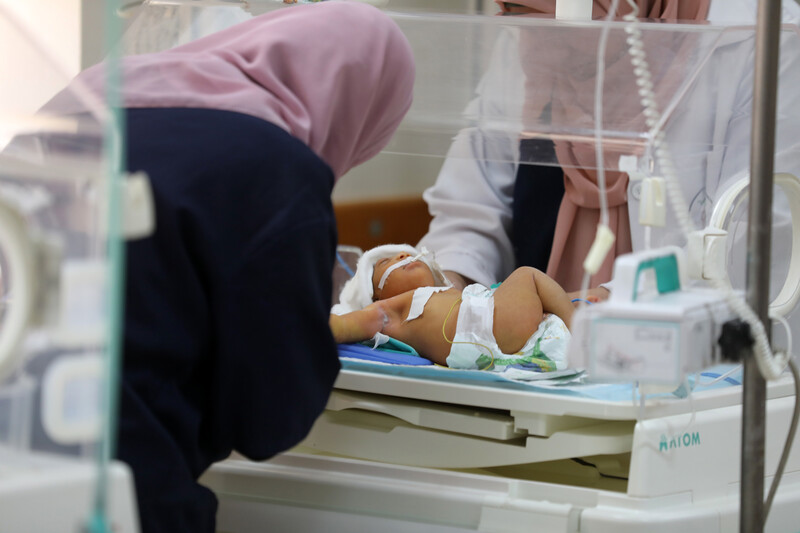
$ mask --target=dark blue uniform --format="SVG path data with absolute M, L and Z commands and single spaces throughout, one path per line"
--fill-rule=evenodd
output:
M 337 230 L 330 197 L 334 180 L 332 169 L 301 142 L 265 120 L 233 112 L 204 109 L 135 109 L 127 111 L 127 166 L 130 171 L 147 171 L 154 189 L 157 227 L 153 236 L 130 242 L 127 248 L 123 367 L 119 426 L 118 457 L 133 467 L 143 533 L 213 533 L 217 498 L 194 481 L 214 462 L 225 458 L 234 450 L 255 460 L 266 459 L 300 442 L 323 409 L 339 369 L 336 347 L 328 325 Z
M 525 164 L 525 161 L 556 161 L 554 143 L 545 139 L 522 140 L 520 147 L 520 164 L 518 168 L 515 183 L 512 211 L 512 225 L 511 238 L 517 266 L 531 266 L 546 272 L 551 251 L 558 214 L 565 190 L 563 169 L 558 166 L 550 166 L 534 164 Z

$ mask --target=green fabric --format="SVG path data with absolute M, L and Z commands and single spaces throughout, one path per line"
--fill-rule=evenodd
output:
M 419 353 L 411 346 L 396 339 L 389 337 L 389 341 L 378 346 L 377 349 L 390 352 L 419 356 Z M 371 340 L 362 342 L 361 344 L 371 347 L 373 343 Z

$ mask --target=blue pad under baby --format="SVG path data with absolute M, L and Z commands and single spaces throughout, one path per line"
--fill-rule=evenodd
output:
M 389 364 L 422 366 L 434 364 L 432 362 L 418 355 L 414 349 L 407 345 L 391 338 L 388 342 L 376 348 L 369 347 L 362 344 L 338 344 L 339 356 L 349 358 Z

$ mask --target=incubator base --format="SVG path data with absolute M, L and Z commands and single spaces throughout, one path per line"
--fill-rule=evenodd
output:
M 643 408 L 631 403 L 572 398 L 552 393 L 483 390 L 479 387 L 375 376 L 345 370 L 337 383 L 337 393 L 302 447 L 260 464 L 234 457 L 211 468 L 201 480 L 219 495 L 218 529 L 227 533 L 248 533 L 257 531 L 396 532 L 550 532 L 585 533 L 738 532 L 741 425 L 741 386 L 694 393 L 692 399 L 655 399 Z M 771 483 L 788 428 L 794 401 L 790 376 L 768 385 L 765 487 Z M 764 531 L 772 532 L 795 531 L 800 497 L 800 444 L 796 440 Z M 509 464 L 505 454 L 513 449 L 526 463 Z M 471 408 L 476 423 L 459 426 L 459 420 Z M 472 466 L 453 467 L 454 462 L 465 460 L 465 450 L 470 450 Z M 587 433 L 601 434 L 604 428 L 611 428 L 605 438 L 586 438 Z M 357 391 L 358 401 L 341 399 Z M 628 427 L 626 435 L 616 434 L 621 426 Z M 453 457 L 448 467 L 444 458 Z
M 70 533 L 85 531 L 93 508 L 94 489 L 97 482 L 97 465 L 92 461 L 55 455 L 13 451 L 0 447 L 0 530 L 4 533 L 27 533 L 31 532 Z M 132 474 L 126 465 L 114 461 L 109 468 L 107 494 L 109 498 L 107 512 L 110 530 L 116 533 L 139 533 L 139 525 Z

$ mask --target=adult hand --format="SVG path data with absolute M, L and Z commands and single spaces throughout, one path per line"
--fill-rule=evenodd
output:
M 450 282 L 453 283 L 454 287 L 460 290 L 462 290 L 468 285 L 475 283 L 474 281 L 454 271 L 448 270 L 443 272 Z

